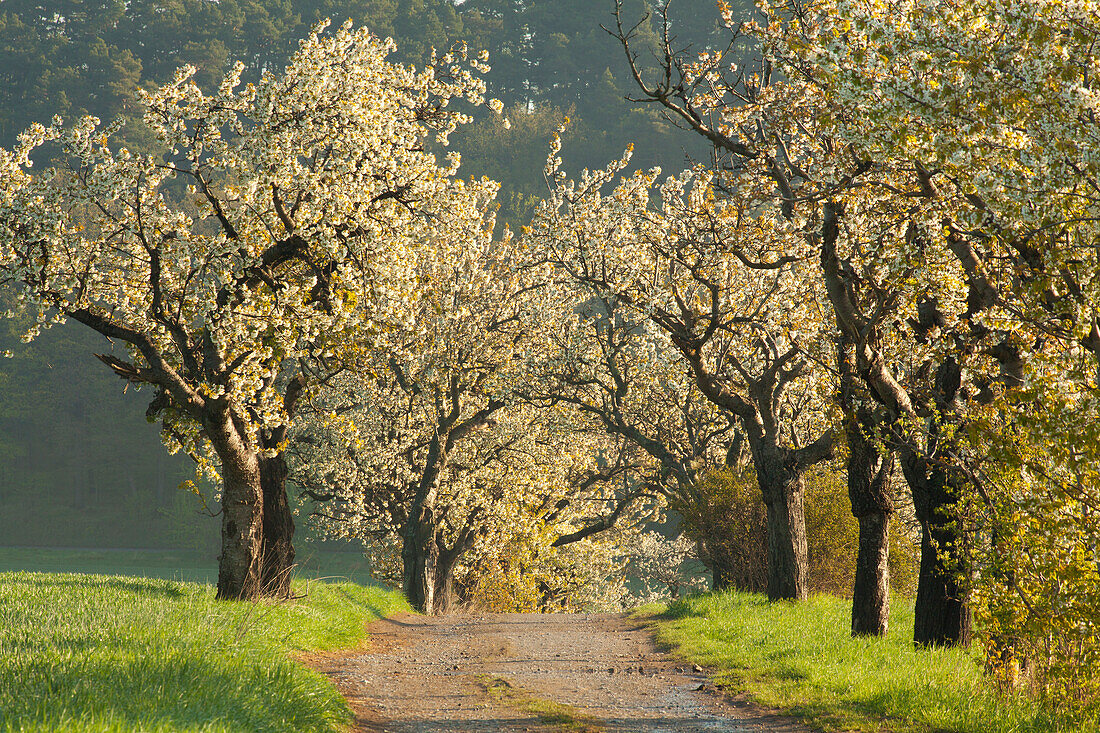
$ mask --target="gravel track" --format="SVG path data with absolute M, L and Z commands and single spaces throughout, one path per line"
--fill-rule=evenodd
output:
M 311 656 L 304 660 L 333 679 L 356 711 L 356 731 L 378 733 L 509 733 L 581 730 L 611 733 L 697 733 L 710 732 L 809 733 L 795 722 L 714 691 L 702 670 L 663 654 L 653 644 L 651 632 L 642 625 L 612 614 L 486 614 L 431 617 L 404 615 L 371 623 L 369 648 L 332 656 Z M 530 696 L 571 706 L 583 715 L 589 727 L 566 728 L 540 722 L 537 717 L 491 697 L 485 689 L 488 678 L 501 678 Z

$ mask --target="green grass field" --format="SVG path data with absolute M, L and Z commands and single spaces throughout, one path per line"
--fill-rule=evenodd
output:
M 217 578 L 217 561 L 213 558 L 177 550 L 54 548 L 24 547 L 0 547 L 0 572 L 18 571 L 91 573 L 155 578 L 214 584 Z M 322 577 L 349 581 L 364 585 L 375 584 L 368 563 L 362 552 L 339 552 L 320 550 L 306 543 L 296 548 L 296 575 L 313 578 Z
M 979 661 L 971 651 L 915 648 L 911 641 L 913 617 L 911 603 L 895 604 L 891 612 L 891 631 L 885 639 L 851 639 L 849 601 L 821 595 L 804 604 L 770 603 L 761 595 L 724 593 L 684 599 L 655 614 L 659 640 L 683 657 L 718 671 L 716 681 L 734 691 L 744 690 L 762 704 L 792 712 L 829 731 L 891 731 L 953 733 L 1019 733 L 1061 731 L 1100 732 L 1098 721 L 1069 721 L 1053 719 L 1034 700 L 999 693 L 984 676 Z
M 0 731 L 128 732 L 133 731 L 342 731 L 351 717 L 345 702 L 325 678 L 290 659 L 294 651 L 353 647 L 362 641 L 365 621 L 408 609 L 402 598 L 389 590 L 298 579 L 293 588 L 304 598 L 290 603 L 215 603 L 210 585 L 150 578 L 15 572 L 0 574 Z

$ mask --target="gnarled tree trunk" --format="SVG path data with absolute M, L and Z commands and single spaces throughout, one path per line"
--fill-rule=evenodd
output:
M 441 549 L 437 541 L 439 530 L 435 507 L 438 485 L 446 458 L 443 439 L 439 432 L 431 440 L 424 462 L 424 468 L 417 486 L 415 499 L 409 511 L 407 523 L 404 529 L 402 552 L 404 594 L 414 609 L 427 614 L 441 614 L 439 592 L 446 594 L 447 589 L 439 574 Z
M 859 542 L 853 588 L 851 630 L 853 636 L 883 636 L 887 633 L 889 617 L 889 585 L 888 546 L 889 528 L 892 512 L 876 511 L 856 516 L 859 527 Z
M 248 600 L 258 597 L 261 588 L 260 580 L 263 522 L 263 494 L 261 484 L 259 458 L 255 451 L 249 450 L 234 426 L 227 409 L 206 417 L 204 427 L 222 463 L 222 548 L 219 560 L 217 599 Z
M 280 598 L 289 598 L 291 574 L 294 567 L 295 552 L 293 544 L 295 525 L 286 490 L 288 468 L 284 457 L 280 454 L 274 457 L 260 459 L 260 472 L 263 500 L 262 535 L 262 556 L 260 578 L 260 591 L 262 595 Z
M 461 544 L 449 549 L 445 547 L 439 529 L 429 513 L 418 522 L 411 522 L 403 540 L 402 556 L 403 568 L 403 585 L 407 600 L 416 610 L 429 615 L 445 614 L 452 610 L 455 598 L 454 589 L 454 570 L 458 559 L 467 548 Z
M 435 533 L 435 526 L 421 518 L 411 518 L 406 528 L 402 549 L 403 577 L 403 587 L 406 598 L 413 608 L 423 613 L 436 614 L 436 591 L 439 580 L 438 575 L 438 548 L 434 541 Z
M 272 429 L 262 431 L 261 440 L 264 450 L 276 454 L 260 458 L 260 476 L 264 503 L 262 557 L 260 576 L 260 591 L 263 595 L 278 598 L 287 598 L 291 595 L 290 584 L 295 558 L 293 542 L 295 527 L 292 511 L 287 494 L 286 485 L 289 471 L 284 452 L 288 427 L 285 423 Z M 297 403 L 307 384 L 305 377 L 298 375 L 288 381 L 285 387 L 283 404 L 288 423 L 295 413 Z
M 234 476 L 226 469 L 223 479 L 221 544 L 217 590 L 217 599 L 240 600 L 254 599 L 259 596 L 262 534 L 262 494 L 260 490 L 258 476 Z
M 961 554 L 961 534 L 955 522 L 955 508 L 958 494 L 945 471 L 931 466 L 918 457 L 907 456 L 903 463 L 907 480 L 912 490 L 916 514 L 922 529 L 921 559 L 915 608 L 914 642 L 928 646 L 966 646 L 970 640 L 972 620 L 963 585 L 965 567 Z
M 851 629 L 853 635 L 883 635 L 887 632 L 889 615 L 889 580 L 888 549 L 889 527 L 894 507 L 891 479 L 895 457 L 878 436 L 878 424 L 865 401 L 872 400 L 885 405 L 895 419 L 910 411 L 907 395 L 889 373 L 872 345 L 878 337 L 879 320 L 865 318 L 859 302 L 859 290 L 853 283 L 855 273 L 841 264 L 836 247 L 840 231 L 838 223 L 841 210 L 836 204 L 825 204 L 820 256 L 823 278 L 837 324 L 837 357 L 840 404 L 845 413 L 845 430 L 849 451 L 846 469 L 851 510 L 859 525 L 859 543 L 853 589 Z
M 859 525 L 859 541 L 853 588 L 851 627 L 852 636 L 874 635 L 881 636 L 887 634 L 889 615 L 889 528 L 894 509 L 892 482 L 894 455 L 869 433 L 875 429 L 870 416 L 862 409 L 850 419 L 847 428 L 849 451 L 847 466 L 848 489 L 852 512 Z
M 902 467 L 913 496 L 915 512 L 922 528 L 922 550 L 915 611 L 914 641 L 919 645 L 940 646 L 965 646 L 970 642 L 971 614 L 966 601 L 964 584 L 965 562 L 962 554 L 963 534 L 957 523 L 958 516 L 957 505 L 961 492 L 962 477 L 939 458 L 950 453 L 951 434 L 942 424 L 957 417 L 957 399 L 961 381 L 961 368 L 954 358 L 948 357 L 938 366 L 935 377 L 935 396 L 938 419 L 931 422 L 923 450 L 918 451 L 909 446 L 901 446 Z
M 768 525 L 768 596 L 770 600 L 805 600 L 808 596 L 807 561 L 808 554 L 803 503 L 803 489 L 800 480 L 794 485 L 789 485 L 781 489 L 778 497 L 767 503 Z
M 765 447 L 759 451 L 753 450 L 759 485 L 767 511 L 768 575 L 767 593 L 770 600 L 805 600 L 808 596 L 808 552 L 803 501 L 804 489 L 801 473 L 791 466 L 785 451 Z
M 894 509 L 892 478 L 896 456 L 877 436 L 878 424 L 867 406 L 857 404 L 856 374 L 848 352 L 842 345 L 839 355 L 842 406 L 846 413 L 845 429 L 849 451 L 847 462 L 847 481 L 851 510 L 859 525 L 859 539 L 852 600 L 851 631 L 853 636 L 882 636 L 887 633 L 889 617 L 889 528 Z
M 958 538 L 954 528 L 943 523 L 922 521 L 922 546 L 920 572 L 915 607 L 914 641 L 918 644 L 929 646 L 967 646 L 970 640 L 972 617 L 960 579 L 962 568 L 957 558 L 957 550 L 951 549 L 945 552 L 942 548 L 955 546 Z

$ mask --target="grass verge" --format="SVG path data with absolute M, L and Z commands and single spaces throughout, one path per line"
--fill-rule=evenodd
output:
M 657 625 L 657 639 L 683 657 L 716 671 L 715 682 L 736 691 L 745 691 L 763 705 L 788 711 L 826 730 L 961 733 L 1023 733 L 1059 731 L 1098 732 L 1096 721 L 1071 723 L 1051 717 L 1031 698 L 1000 693 L 984 676 L 974 653 L 956 649 L 916 649 L 911 642 L 912 605 L 894 604 L 889 635 L 882 639 L 851 639 L 849 602 L 820 595 L 803 604 L 769 603 L 764 596 L 732 592 L 692 597 L 648 613 Z
M 345 701 L 323 676 L 289 659 L 290 652 L 350 647 L 361 643 L 365 621 L 409 608 L 397 594 L 376 588 L 296 580 L 295 592 L 306 597 L 291 603 L 216 603 L 211 586 L 165 580 L 111 576 L 0 572 L 0 728 L 4 733 L 54 731 L 90 732 L 263 731 L 341 731 L 352 718 Z
M 486 692 L 493 701 L 538 718 L 541 723 L 563 733 L 604 733 L 604 729 L 599 722 L 582 714 L 571 706 L 542 698 L 502 677 L 487 675 L 481 678 L 481 683 Z

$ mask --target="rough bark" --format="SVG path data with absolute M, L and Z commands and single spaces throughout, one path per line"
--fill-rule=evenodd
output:
M 892 512 L 873 512 L 857 516 L 859 528 L 859 542 L 853 591 L 851 623 L 852 636 L 883 636 L 887 633 L 889 617 L 889 587 L 888 544 L 889 528 Z
M 441 478 L 447 465 L 448 455 L 455 445 L 487 422 L 496 411 L 504 407 L 504 403 L 492 400 L 464 420 L 460 420 L 462 394 L 458 382 L 454 377 L 448 397 L 451 409 L 441 420 L 423 459 L 423 467 L 404 530 L 402 551 L 404 592 L 411 605 L 422 613 L 439 614 L 449 611 L 453 601 L 453 571 L 458 558 L 471 547 L 477 533 L 482 510 L 476 509 L 466 519 L 451 548 L 447 548 L 441 531 L 442 519 L 436 504 Z
M 261 591 L 263 595 L 279 598 L 288 598 L 290 594 L 290 583 L 295 557 L 293 542 L 295 527 L 292 510 L 287 496 L 286 485 L 289 471 L 284 452 L 288 426 L 284 424 L 263 433 L 262 442 L 265 451 L 276 451 L 275 455 L 261 458 L 260 469 L 264 505 L 261 580 Z M 288 420 L 295 414 L 297 402 L 308 384 L 304 376 L 298 375 L 288 380 L 285 388 L 283 404 Z
M 219 560 L 217 599 L 248 600 L 258 597 L 261 589 L 260 577 L 262 545 L 263 503 L 259 461 L 256 453 L 248 449 L 237 433 L 227 411 L 208 418 L 204 427 L 222 463 L 223 490 L 222 495 L 222 548 Z
M 261 459 L 260 472 L 263 500 L 262 535 L 262 560 L 260 578 L 260 590 L 262 595 L 278 598 L 290 597 L 290 586 L 291 574 L 294 567 L 295 552 L 293 544 L 295 525 L 286 490 L 288 468 L 284 457 L 280 454 L 274 457 Z
M 756 457 L 757 477 L 767 512 L 768 572 L 767 592 L 770 600 L 805 600 L 808 596 L 808 553 L 803 502 L 804 490 L 801 472 L 792 469 L 781 450 L 762 450 Z
M 449 613 L 454 605 L 454 567 L 464 547 L 456 547 L 449 550 L 444 546 L 438 530 L 428 515 L 427 521 L 411 523 L 405 536 L 402 550 L 403 572 L 403 585 L 407 600 L 416 610 L 429 615 L 439 615 Z
M 436 601 L 433 613 L 440 615 L 450 613 L 454 608 L 454 578 L 453 567 L 445 567 L 437 566 L 435 582 L 435 595 Z
M 859 524 L 859 542 L 853 588 L 851 630 L 853 636 L 882 636 L 887 633 L 889 617 L 889 571 L 888 560 L 890 520 L 894 511 L 892 477 L 896 455 L 884 445 L 877 435 L 878 426 L 873 414 L 865 405 L 858 405 L 857 378 L 847 349 L 842 344 L 839 355 L 842 406 L 847 414 L 845 428 L 848 445 L 847 480 L 851 509 Z
M 770 600 L 806 600 L 808 596 L 807 567 L 807 543 L 803 505 L 803 489 L 799 480 L 797 487 L 785 487 L 780 499 L 767 503 L 768 525 L 768 596 Z
M 957 504 L 962 493 L 963 479 L 951 466 L 949 456 L 952 452 L 952 421 L 958 421 L 958 400 L 962 370 L 953 357 L 947 357 L 935 372 L 933 395 L 938 418 L 929 422 L 925 443 L 917 450 L 911 445 L 901 445 L 902 468 L 912 493 L 915 512 L 922 528 L 922 555 L 915 609 L 914 641 L 919 645 L 942 646 L 968 645 L 970 639 L 971 619 L 964 588 L 965 563 L 962 551 L 964 537 L 956 521 L 958 515 Z
M 922 523 L 922 544 L 921 563 L 915 610 L 914 642 L 924 646 L 966 646 L 970 642 L 972 619 L 960 582 L 961 566 L 951 557 L 944 559 L 939 548 L 952 545 L 958 538 L 952 527 Z
M 906 456 L 903 465 L 907 480 L 912 490 L 916 514 L 922 529 L 921 560 L 915 609 L 914 642 L 926 646 L 964 646 L 969 644 L 971 629 L 971 613 L 966 601 L 963 583 L 965 569 L 960 550 L 962 537 L 955 521 L 955 505 L 958 493 L 946 471 L 929 466 L 927 462 L 916 456 Z
M 876 437 L 877 427 L 857 396 L 857 383 L 867 386 L 865 395 L 883 408 L 893 423 L 916 422 L 917 414 L 909 394 L 895 376 L 878 350 L 872 347 L 882 322 L 863 313 L 887 313 L 878 307 L 860 308 L 858 278 L 838 257 L 836 247 L 842 210 L 834 204 L 825 204 L 821 243 L 822 275 L 837 324 L 841 398 L 850 423 L 846 427 L 850 451 L 848 462 L 848 492 L 853 513 L 858 518 L 860 539 L 850 628 L 854 635 L 887 633 L 889 607 L 889 567 L 887 563 L 889 515 L 893 507 L 889 483 L 891 468 L 882 457 L 882 447 Z M 944 608 L 946 584 L 942 583 L 937 602 L 933 578 L 936 562 L 925 565 L 923 559 L 919 587 L 924 589 L 923 601 L 917 601 L 917 617 L 914 634 L 917 643 L 927 643 L 936 624 L 931 615 Z M 924 455 L 918 444 L 924 437 L 894 430 L 890 447 L 902 451 L 906 482 L 911 485 L 914 504 L 921 504 L 922 489 L 915 470 L 916 455 Z M 946 638 L 948 629 L 943 626 L 933 637 Z
M 435 594 L 437 581 L 438 549 L 434 541 L 434 529 L 422 521 L 410 520 L 405 532 L 402 549 L 403 577 L 403 587 L 406 598 L 411 606 L 419 612 L 430 614 L 436 613 L 436 601 Z
M 225 600 L 248 600 L 259 596 L 262 535 L 262 494 L 259 487 L 258 475 L 254 480 L 241 480 L 226 476 L 223 481 L 221 545 L 217 591 L 217 598 Z
M 446 430 L 442 430 L 431 439 L 424 461 L 424 466 L 408 516 L 408 521 L 404 531 L 402 552 L 403 572 L 403 587 L 406 598 L 415 609 L 426 614 L 438 614 L 436 592 L 439 581 L 438 572 L 440 549 L 437 543 L 438 525 L 434 507 L 440 478 L 446 458 L 445 445 L 439 433 L 446 434 Z M 453 422 L 452 418 L 444 428 L 449 428 Z

